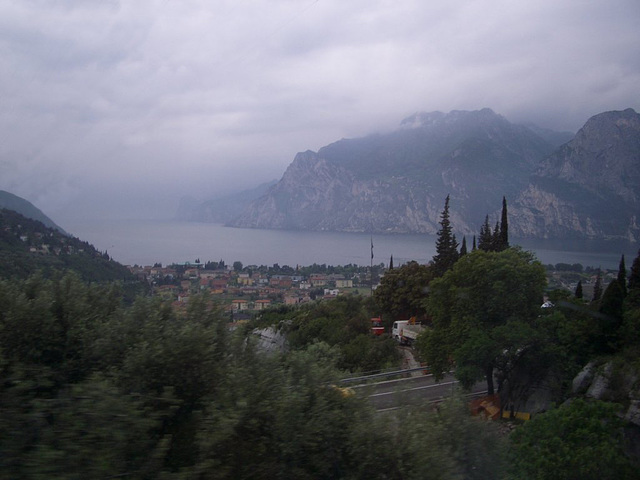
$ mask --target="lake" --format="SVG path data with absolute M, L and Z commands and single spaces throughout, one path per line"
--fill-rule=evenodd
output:
M 64 228 L 73 235 L 92 244 L 101 251 L 107 251 L 112 258 L 124 264 L 152 265 L 157 262 L 164 264 L 191 262 L 198 258 L 203 262 L 223 260 L 229 265 L 238 260 L 245 265 L 309 265 L 313 264 L 342 265 L 350 264 L 369 265 L 371 261 L 371 243 L 373 242 L 373 263 L 387 265 L 392 254 L 396 266 L 411 260 L 426 263 L 435 255 L 435 236 L 420 234 L 394 235 L 351 233 L 245 229 L 227 227 L 217 224 L 195 223 L 166 220 L 74 220 L 65 222 Z M 621 254 L 625 254 L 626 266 L 630 266 L 638 251 L 638 245 L 627 242 L 559 241 L 540 241 L 511 239 L 510 243 L 534 252 L 540 261 L 546 264 L 566 263 L 613 269 L 617 269 Z M 467 242 L 470 250 L 472 239 L 468 237 Z

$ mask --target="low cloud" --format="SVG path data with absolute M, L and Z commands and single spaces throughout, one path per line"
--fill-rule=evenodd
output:
M 432 1 L 256 1 L 252 2 L 187 0 L 181 2 L 156 0 L 93 2 L 17 0 L 0 4 L 0 187 L 27 198 L 45 210 L 66 217 L 94 211 L 121 217 L 150 212 L 171 217 L 178 198 L 186 194 L 203 199 L 279 177 L 298 151 L 317 148 L 336 140 L 394 128 L 406 116 L 416 111 L 492 108 L 512 121 L 533 121 L 545 127 L 575 131 L 593 114 L 612 109 L 639 108 L 640 62 L 640 5 L 636 0 L 603 2 L 556 2 Z

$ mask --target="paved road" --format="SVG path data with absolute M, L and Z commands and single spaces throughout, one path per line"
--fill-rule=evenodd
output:
M 450 374 L 444 377 L 440 382 L 436 382 L 433 375 L 424 375 L 376 382 L 363 385 L 351 385 L 357 394 L 367 396 L 376 409 L 383 410 L 396 408 L 404 406 L 421 404 L 441 400 L 461 390 L 457 380 Z M 486 392 L 486 383 L 480 382 L 473 387 L 470 393 L 476 394 Z

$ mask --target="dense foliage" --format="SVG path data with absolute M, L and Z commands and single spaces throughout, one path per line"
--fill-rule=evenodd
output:
M 292 350 L 304 350 L 319 341 L 336 348 L 338 355 L 336 365 L 343 370 L 369 372 L 397 366 L 399 358 L 395 342 L 390 337 L 376 337 L 371 335 L 370 306 L 368 301 L 358 296 L 341 296 L 329 302 L 314 303 L 297 308 L 285 307 L 274 309 L 260 315 L 256 321 L 255 326 L 278 326 L 286 337 Z
M 425 301 L 428 296 L 429 284 L 434 277 L 434 272 L 429 266 L 421 265 L 413 261 L 386 272 L 374 293 L 374 299 L 378 308 L 382 313 L 388 328 L 394 320 L 408 319 L 414 316 L 423 320 L 426 315 Z
M 497 478 L 501 465 L 496 434 L 479 421 L 466 416 L 463 404 L 443 406 L 438 414 L 427 410 L 405 411 L 402 429 L 391 418 L 374 413 L 363 398 L 347 395 L 333 387 L 339 377 L 345 344 L 332 346 L 313 335 L 298 334 L 297 348 L 286 355 L 265 355 L 254 349 L 250 338 L 228 332 L 226 319 L 205 296 L 193 297 L 186 314 L 178 317 L 168 305 L 156 299 L 140 298 L 132 307 L 123 306 L 116 287 L 85 285 L 76 274 L 57 279 L 30 278 L 19 282 L 0 281 L 0 478 L 127 478 L 136 479 L 281 478 L 417 479 L 426 478 Z M 359 300 L 347 299 L 323 310 L 325 321 L 335 326 L 337 315 L 363 308 Z M 292 323 L 302 327 L 303 319 L 292 316 Z M 359 329 L 357 318 L 346 329 Z M 321 309 L 305 311 L 307 315 L 321 314 Z
M 514 432 L 511 439 L 511 479 L 540 480 L 564 479 L 568 480 L 633 479 L 638 478 L 638 472 L 621 448 L 624 442 L 623 421 L 618 417 L 620 405 L 597 401 L 588 402 L 579 398 L 558 408 L 540 415 Z

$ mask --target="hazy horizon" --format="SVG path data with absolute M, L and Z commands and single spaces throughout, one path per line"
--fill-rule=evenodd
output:
M 0 91 L 2 106 L 0 118 L 0 188 L 27 199 L 57 222 L 86 217 L 123 218 L 172 218 L 181 197 L 211 198 L 280 178 L 297 152 L 317 149 L 342 138 L 352 138 L 395 129 L 404 118 L 418 111 L 476 110 L 487 107 L 515 123 L 532 122 L 542 127 L 575 132 L 592 116 L 607 110 L 640 109 L 640 28 L 640 3 L 635 0 L 593 2 L 544 0 L 526 3 L 479 1 L 388 1 L 284 0 L 243 3 L 233 0 L 168 2 L 159 0 L 121 1 L 8 1 L 0 4 Z

